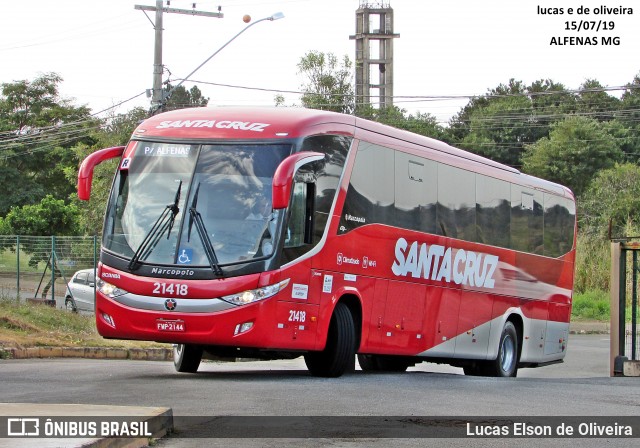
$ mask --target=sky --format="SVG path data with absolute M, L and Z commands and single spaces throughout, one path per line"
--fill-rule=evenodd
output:
M 512 78 L 528 84 L 539 79 L 550 79 L 574 90 L 590 78 L 608 87 L 624 86 L 640 73 L 640 7 L 635 0 L 545 0 L 385 0 L 394 10 L 394 32 L 401 36 L 394 40 L 394 104 L 412 113 L 430 113 L 443 125 L 466 104 L 468 96 L 481 95 Z M 355 12 L 362 0 L 195 0 L 197 10 L 216 11 L 220 5 L 224 18 L 164 14 L 163 53 L 164 79 L 181 80 L 247 25 L 241 19 L 248 13 L 254 21 L 282 11 L 284 19 L 260 22 L 244 32 L 192 76 L 211 105 L 273 105 L 277 91 L 299 91 L 304 80 L 296 67 L 302 56 L 313 50 L 355 59 L 355 42 L 348 37 L 355 33 Z M 156 0 L 0 0 L 0 83 L 34 79 L 41 73 L 56 72 L 64 78 L 59 90 L 64 97 L 99 112 L 135 97 L 114 109 L 122 113 L 136 106 L 148 107 L 151 101 L 142 93 L 152 87 L 154 46 L 153 14 L 133 9 L 136 4 L 154 6 Z M 587 37 L 598 45 L 568 45 L 564 37 Z M 192 9 L 193 0 L 171 0 L 171 8 Z M 299 95 L 286 93 L 285 105 L 299 104 Z M 625 14 L 602 13 L 601 7 L 624 8 Z M 619 45 L 602 45 L 602 38 L 619 37 Z M 573 26 L 601 28 L 576 31 L 564 29 Z M 566 45 L 551 45 L 553 39 Z M 213 86 L 209 83 L 229 85 L 234 87 Z M 195 85 L 187 80 L 184 87 Z

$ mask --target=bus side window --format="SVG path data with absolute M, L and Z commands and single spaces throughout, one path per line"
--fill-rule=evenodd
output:
M 572 224 L 575 219 L 575 210 L 572 201 L 566 198 L 544 193 L 544 230 L 543 234 L 544 238 L 544 255 L 555 258 L 565 254 L 573 247 L 573 234 L 574 228 Z
M 541 192 L 515 185 L 511 185 L 511 211 L 510 248 L 515 250 L 542 255 L 543 253 L 543 196 Z

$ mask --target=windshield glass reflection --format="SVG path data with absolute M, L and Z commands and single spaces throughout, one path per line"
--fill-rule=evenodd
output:
M 272 213 L 271 202 L 272 177 L 278 165 L 290 153 L 291 145 L 207 145 L 201 146 L 140 142 L 124 168 L 119 170 L 108 209 L 103 243 L 106 249 L 118 255 L 131 258 L 164 208 L 175 200 L 176 189 L 181 181 L 183 193 L 179 200 L 174 231 L 160 239 L 154 249 L 143 262 L 148 263 L 205 266 L 210 265 L 204 245 L 194 230 L 190 233 L 189 217 L 198 213 L 220 264 L 240 262 L 271 255 L 274 247 L 280 213 Z M 194 213 L 187 210 L 195 204 Z M 194 200 L 197 188 L 198 200 Z

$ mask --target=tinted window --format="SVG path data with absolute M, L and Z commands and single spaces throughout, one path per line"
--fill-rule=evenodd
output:
M 437 164 L 432 161 L 396 151 L 395 156 L 395 226 L 430 233 L 435 233 L 436 227 L 437 179 Z
M 476 175 L 476 199 L 477 241 L 481 243 L 508 248 L 510 243 L 510 192 L 511 188 L 509 183 L 504 181 L 481 175 Z
M 510 247 L 515 250 L 543 255 L 543 196 L 541 192 L 529 189 L 516 185 L 511 185 L 511 238 Z
M 472 241 L 476 241 L 475 214 L 476 207 L 475 188 L 475 173 L 446 165 L 440 164 L 438 168 L 438 194 L 437 217 L 437 233 L 444 236 Z
M 571 200 L 555 196 L 497 179 L 361 141 L 354 166 L 340 223 L 339 234 L 366 224 L 377 223 L 465 240 L 525 252 L 555 257 L 565 254 L 572 248 L 574 235 L 575 205 Z
M 313 242 L 317 244 L 321 239 L 328 221 L 331 208 L 336 193 L 339 186 L 339 182 L 341 177 L 352 139 L 348 137 L 328 135 L 308 137 L 303 143 L 301 151 L 313 151 L 323 153 L 327 155 L 323 161 L 315 162 L 312 168 L 314 173 L 316 188 L 314 211 Z
M 394 225 L 394 152 L 390 149 L 364 142 L 360 142 L 346 197 L 342 215 L 340 220 L 339 233 L 343 233 L 366 224 L 377 223 Z
M 565 198 L 555 196 L 548 194 L 544 194 L 544 255 L 551 257 L 558 257 L 566 253 L 572 248 L 574 232 L 575 206 L 573 202 Z

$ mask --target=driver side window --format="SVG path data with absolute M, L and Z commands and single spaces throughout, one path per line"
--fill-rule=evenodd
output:
M 303 246 L 305 242 L 305 221 L 307 198 L 307 188 L 305 183 L 295 182 L 293 188 L 290 210 L 289 224 L 285 238 L 285 248 L 293 248 Z

